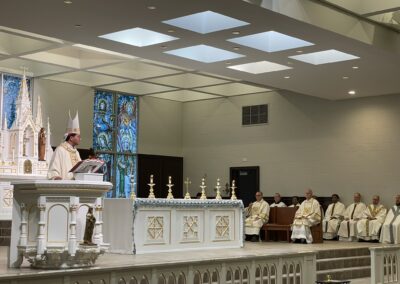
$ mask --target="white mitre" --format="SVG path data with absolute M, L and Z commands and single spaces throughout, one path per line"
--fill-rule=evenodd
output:
M 80 134 L 80 130 L 79 121 L 78 111 L 77 111 L 75 116 L 73 120 L 69 111 L 69 118 L 65 135 L 64 136 L 65 139 L 69 134 Z

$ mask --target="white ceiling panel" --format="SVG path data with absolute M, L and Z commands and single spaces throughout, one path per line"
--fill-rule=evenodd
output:
M 1 31 L 0 32 L 0 54 L 9 55 L 16 55 L 24 53 L 31 52 L 41 49 L 50 47 L 54 44 L 44 41 L 30 38 L 17 35 L 11 34 Z
M 48 51 L 35 53 L 23 56 L 25 58 L 36 60 L 41 62 L 50 63 L 73 68 L 79 69 L 88 68 L 120 62 L 126 59 L 122 56 L 90 50 L 85 48 L 74 46 L 67 46 L 61 48 L 53 49 Z
M 129 61 L 129 62 L 107 66 L 90 69 L 90 71 L 111 75 L 119 76 L 137 80 L 146 78 L 162 76 L 179 73 L 182 71 L 177 71 L 175 70 L 143 63 L 139 61 Z
M 15 70 L 18 74 L 23 68 L 27 68 L 25 70 L 34 76 L 40 76 L 58 73 L 69 71 L 72 70 L 67 68 L 48 64 L 27 60 L 16 58 L 10 58 L 0 62 L 0 68 L 10 70 Z
M 225 83 L 230 82 L 225 80 L 195 74 L 187 73 L 188 74 L 175 75 L 158 78 L 149 80 L 147 81 L 157 83 L 182 88 L 192 88 L 212 85 Z
M 103 86 L 102 88 L 114 91 L 128 93 L 138 95 L 142 95 L 159 92 L 174 90 L 176 88 L 167 87 L 154 84 L 137 81 L 133 82 L 129 82 L 118 84 Z
M 82 71 L 73 72 L 62 74 L 45 77 L 47 79 L 58 81 L 75 84 L 79 85 L 90 86 L 94 86 L 106 84 L 110 84 L 125 81 L 122 79 L 105 75 L 98 74 Z
M 197 90 L 205 92 L 224 96 L 232 96 L 248 94 L 252 93 L 265 92 L 271 91 L 271 89 L 263 88 L 250 85 L 241 83 L 228 83 L 230 84 L 225 84 L 216 86 L 200 88 L 194 90 Z
M 193 91 L 187 90 L 177 90 L 179 91 L 175 91 L 157 94 L 151 95 L 149 96 L 154 97 L 165 99 L 182 102 L 186 102 L 193 101 L 208 99 L 218 98 L 218 96 L 211 95 Z

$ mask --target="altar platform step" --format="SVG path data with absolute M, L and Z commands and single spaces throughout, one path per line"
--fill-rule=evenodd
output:
M 323 280 L 327 278 L 327 275 L 330 275 L 332 279 L 339 280 L 347 280 L 365 278 L 370 277 L 371 263 L 370 252 L 368 247 L 363 247 L 359 248 L 354 248 L 330 250 L 322 250 L 317 252 L 317 280 Z

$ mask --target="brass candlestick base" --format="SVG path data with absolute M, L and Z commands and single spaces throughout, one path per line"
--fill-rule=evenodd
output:
M 231 190 L 232 188 L 231 196 L 231 200 L 237 200 L 236 193 L 235 195 L 235 190 L 237 187 L 235 185 L 235 180 L 232 180 L 232 185 Z
M 201 194 L 200 200 L 206 200 L 207 198 L 206 194 L 205 189 L 207 186 L 205 184 L 205 178 L 202 178 L 202 180 L 200 188 L 202 189 Z
M 221 188 L 220 184 L 220 180 L 218 177 L 217 181 L 216 190 L 217 188 L 216 195 L 215 199 L 217 200 L 221 200 L 222 198 L 221 194 L 220 193 L 220 188 Z
M 169 183 L 167 184 L 168 190 L 167 200 L 168 199 L 174 199 L 172 192 L 172 186 L 173 188 L 174 184 L 172 184 L 172 179 L 170 175 L 169 177 Z
M 191 180 L 190 182 L 189 178 L 187 178 L 184 183 L 185 183 L 186 189 L 186 193 L 184 197 L 184 199 L 191 199 L 191 197 L 189 191 L 189 184 L 191 184 Z
M 148 198 L 150 199 L 154 199 L 156 198 L 154 192 L 154 188 L 153 188 L 155 185 L 153 181 L 153 175 L 151 175 L 150 178 L 150 183 L 148 184 L 150 188 L 150 190 Z

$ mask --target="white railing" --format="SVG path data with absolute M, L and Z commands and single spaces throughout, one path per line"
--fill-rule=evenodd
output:
M 371 257 L 371 284 L 397 283 L 400 283 L 399 269 L 400 251 L 400 246 L 397 245 L 389 246 L 377 247 L 370 247 Z
M 237 258 L 223 259 L 201 260 L 197 261 L 173 263 L 174 262 L 154 265 L 145 264 L 141 265 L 117 267 L 113 268 L 108 267 L 103 269 L 98 267 L 94 270 L 65 270 L 61 272 L 43 272 L 39 274 L 34 271 L 30 277 L 28 272 L 26 275 L 15 275 L 12 279 L 12 284 L 29 283 L 29 277 L 38 281 L 42 284 L 57 283 L 72 284 L 100 283 L 105 284 L 306 284 L 315 283 L 316 277 L 316 252 L 300 253 L 283 255 L 255 256 L 245 256 Z M 0 276 L 0 283 L 11 283 L 6 280 Z

